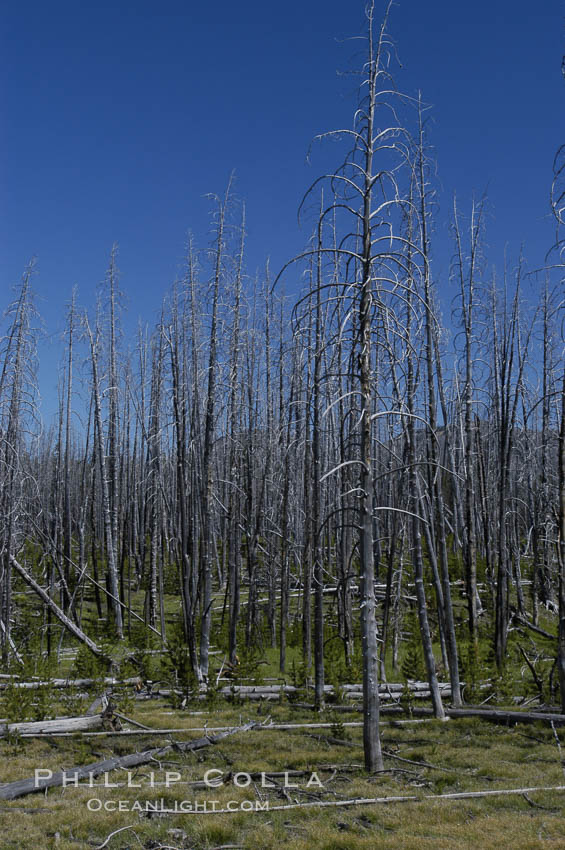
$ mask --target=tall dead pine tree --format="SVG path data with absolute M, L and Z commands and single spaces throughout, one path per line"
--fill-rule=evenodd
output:
M 33 359 L 34 344 L 31 322 L 33 312 L 31 281 L 34 266 L 32 262 L 25 271 L 15 299 L 8 310 L 9 326 L 0 351 L 2 366 L 0 373 L 0 612 L 0 640 L 3 662 L 7 661 L 10 652 L 21 661 L 11 635 L 12 611 L 12 566 L 11 559 L 24 538 L 25 530 L 21 521 L 23 489 L 24 434 L 26 427 L 25 420 L 34 396 L 30 389 L 33 377 L 30 369 Z
M 86 315 L 84 321 L 90 347 L 92 378 L 92 392 L 93 402 L 96 451 L 102 494 L 102 505 L 108 572 L 109 606 L 113 613 L 115 629 L 118 637 L 123 638 L 123 622 L 119 595 L 118 574 L 116 551 L 115 526 L 112 520 L 112 511 L 110 478 L 104 444 L 104 434 L 102 416 L 102 394 L 99 370 L 99 348 L 98 329 L 93 333 Z
M 360 613 L 363 665 L 363 698 L 365 767 L 370 771 L 382 770 L 383 762 L 379 733 L 378 648 L 375 588 L 376 528 L 373 448 L 376 416 L 380 402 L 377 390 L 377 375 L 384 371 L 378 358 L 388 356 L 379 339 L 387 298 L 394 300 L 395 279 L 401 274 L 404 241 L 400 236 L 400 211 L 405 201 L 399 182 L 406 156 L 407 134 L 398 120 L 402 99 L 392 108 L 389 101 L 393 96 L 389 68 L 391 43 L 386 32 L 388 9 L 380 29 L 375 26 L 373 2 L 367 9 L 368 57 L 363 67 L 359 106 L 355 114 L 353 129 L 337 130 L 319 137 L 342 137 L 352 145 L 339 170 L 318 179 L 307 192 L 307 198 L 324 182 L 329 182 L 333 201 L 320 212 L 319 221 L 330 220 L 340 236 L 332 241 L 332 248 L 318 245 L 290 262 L 330 254 L 341 265 L 339 278 L 332 267 L 332 283 L 314 278 L 308 297 L 312 306 L 317 303 L 315 294 L 321 291 L 323 299 L 336 298 L 344 305 L 343 311 L 331 310 L 324 329 L 325 347 L 339 339 L 344 348 L 348 347 L 352 364 L 352 381 L 344 415 L 356 423 L 356 451 L 347 464 L 358 470 L 355 507 L 360 587 Z M 324 473 L 322 480 L 339 471 L 342 463 Z M 328 366 L 324 366 L 324 378 L 329 377 Z
M 208 354 L 208 373 L 202 454 L 202 473 L 201 488 L 202 534 L 200 550 L 200 580 L 202 592 L 202 610 L 199 665 L 204 680 L 208 677 L 210 633 L 212 614 L 212 531 L 211 515 L 213 492 L 212 451 L 214 439 L 217 371 L 218 365 L 218 319 L 220 288 L 224 275 L 226 229 L 226 221 L 230 200 L 232 178 L 230 177 L 224 198 L 216 198 L 217 210 L 213 274 L 211 282 L 211 312 Z
M 558 459 L 559 478 L 558 515 L 558 531 L 559 597 L 558 655 L 557 660 L 560 694 L 561 710 L 565 714 L 565 367 L 561 380 L 561 390 L 559 404 L 561 418 L 559 430 Z M 559 227 L 565 223 L 565 187 L 563 181 L 565 174 L 565 146 L 562 146 L 557 153 L 554 163 L 554 180 L 552 186 L 551 200 L 553 212 L 557 221 L 558 233 L 559 237 Z M 565 249 L 565 245 L 557 238 L 556 240 L 562 262 Z M 561 298 L 559 306 L 562 313 L 565 305 L 565 295 Z M 561 281 L 562 293 L 565 288 L 565 281 L 562 274 Z M 562 70 L 565 76 L 565 64 Z

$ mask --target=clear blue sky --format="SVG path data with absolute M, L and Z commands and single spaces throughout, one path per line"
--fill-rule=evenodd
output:
M 238 194 L 246 200 L 248 224 L 248 270 L 253 271 L 270 255 L 274 272 L 302 246 L 309 232 L 296 226 L 296 209 L 309 182 L 338 159 L 339 151 L 332 143 L 315 150 L 310 166 L 304 162 L 311 137 L 324 130 L 350 126 L 356 101 L 356 78 L 335 73 L 355 67 L 359 43 L 344 40 L 363 31 L 363 2 L 330 0 L 287 0 L 283 3 L 247 2 L 113 1 L 5 0 L 0 13 L 0 271 L 2 310 L 29 257 L 38 257 L 37 302 L 51 335 L 62 330 L 64 308 L 76 283 L 81 303 L 91 306 L 97 284 L 103 279 L 112 242 L 118 241 L 122 288 L 127 297 L 131 323 L 155 320 L 163 293 L 177 274 L 188 229 L 205 245 L 209 206 L 203 195 L 223 191 L 231 169 L 236 169 Z M 389 22 L 403 67 L 396 75 L 398 87 L 412 95 L 419 89 L 434 107 L 430 138 L 434 147 L 441 190 L 436 220 L 438 272 L 447 273 L 447 226 L 454 189 L 463 208 L 488 185 L 491 212 L 487 237 L 492 262 L 500 262 L 506 242 L 515 254 L 523 241 L 531 265 L 540 264 L 553 235 L 548 206 L 553 154 L 565 140 L 565 84 L 559 71 L 565 47 L 565 4 L 560 0 L 457 3 L 399 0 Z M 56 348 L 42 347 L 41 389 L 47 400 L 53 392 Z

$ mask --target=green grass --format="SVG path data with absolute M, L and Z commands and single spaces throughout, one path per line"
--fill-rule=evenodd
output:
M 243 848 L 307 850 L 361 850 L 377 848 L 456 850 L 468 849 L 565 847 L 564 794 L 553 792 L 457 801 L 424 799 L 426 795 L 565 784 L 558 748 L 551 729 L 539 724 L 512 729 L 471 719 L 407 724 L 382 723 L 383 745 L 389 754 L 435 766 L 424 767 L 385 757 L 386 773 L 369 777 L 363 770 L 362 730 L 341 723 L 361 719 L 357 713 L 338 715 L 330 709 L 320 715 L 291 707 L 287 701 L 263 704 L 219 699 L 192 703 L 182 712 L 161 699 L 137 703 L 126 689 L 119 695 L 121 711 L 153 728 L 187 730 L 172 737 L 181 741 L 201 734 L 196 727 L 234 725 L 251 720 L 290 723 L 328 722 L 332 728 L 253 731 L 228 738 L 218 746 L 184 757 L 173 751 L 163 763 L 141 767 L 135 778 L 145 784 L 142 790 L 132 788 L 56 789 L 0 805 L 0 848 L 90 848 L 99 846 L 113 830 L 131 826 L 110 839 L 108 849 L 167 847 L 204 850 L 232 844 Z M 170 736 L 94 737 L 0 740 L 0 783 L 33 776 L 34 767 L 69 768 L 110 756 L 166 744 Z M 217 814 L 179 814 L 151 818 L 133 811 L 88 811 L 87 800 L 95 795 L 103 801 L 161 799 L 169 806 L 186 799 L 219 800 L 218 805 L 259 799 L 272 805 L 313 801 L 312 792 L 322 801 L 415 795 L 419 801 L 358 806 Z M 512 694 L 534 694 L 531 675 L 518 651 L 519 641 L 533 654 L 530 636 L 514 631 L 510 634 L 507 670 L 499 677 L 492 664 L 492 635 L 484 622 L 479 639 L 477 679 L 491 679 L 490 691 L 476 691 L 491 704 L 512 704 Z M 219 769 L 227 773 L 295 770 L 318 771 L 325 788 L 279 790 L 254 786 L 239 788 L 230 782 L 218 789 L 193 790 L 185 784 L 202 780 L 207 769 Z M 8 694 L 0 701 L 0 716 L 79 714 L 102 688 L 97 686 L 87 698 L 50 690 L 39 696 Z M 29 636 L 25 677 L 45 674 L 47 666 L 41 655 L 46 640 L 39 641 L 37 602 L 19 589 L 16 581 L 17 607 L 22 617 L 20 630 Z M 278 648 L 271 648 L 264 632 L 259 648 L 239 651 L 243 671 L 257 680 L 280 679 Z M 77 644 L 65 636 L 65 653 L 49 673 L 56 676 L 103 674 Z M 327 641 L 326 672 L 327 682 L 360 681 L 359 657 L 350 672 L 344 667 L 340 641 Z M 300 629 L 290 628 L 288 638 L 285 682 L 302 683 L 305 676 Z M 133 620 L 131 636 L 122 646 L 112 645 L 112 656 L 122 658 L 141 646 L 158 649 L 160 641 Z M 212 683 L 226 653 L 226 630 L 221 628 L 221 612 L 214 612 L 212 639 L 216 652 L 211 661 Z M 97 621 L 91 592 L 83 608 L 85 630 L 101 642 L 110 634 L 105 624 Z M 464 601 L 455 596 L 464 678 L 470 680 L 472 671 L 466 644 Z M 145 656 L 147 678 L 166 682 L 171 667 L 161 655 Z M 147 778 L 152 770 L 158 783 L 166 771 L 179 769 L 183 782 L 168 789 L 147 787 Z M 167 593 L 164 604 L 169 636 L 179 621 L 180 597 Z M 554 645 L 537 634 L 534 641 L 543 656 L 538 671 L 548 679 Z M 402 644 L 398 665 L 409 676 L 409 666 L 419 664 L 409 640 Z M 550 632 L 555 629 L 555 618 L 540 607 L 540 626 Z M 144 590 L 131 594 L 134 611 L 143 612 Z M 387 658 L 386 669 L 388 681 L 403 680 Z M 136 662 L 123 662 L 119 674 L 134 675 Z M 332 636 L 332 603 L 328 600 L 327 637 Z M 123 772 L 109 775 L 110 782 L 125 782 Z M 402 626 L 406 633 L 415 616 L 406 615 Z M 53 624 L 54 646 L 59 642 L 60 627 Z M 223 605 L 223 593 L 215 594 L 214 608 Z M 326 740 L 345 735 L 342 746 Z M 247 595 L 242 589 L 242 622 Z M 557 731 L 565 748 L 565 730 Z M 311 691 L 300 697 L 312 702 Z
M 342 848 L 348 850 L 371 848 L 516 848 L 561 847 L 565 845 L 564 795 L 554 792 L 476 800 L 424 800 L 422 795 L 565 784 L 557 746 L 551 729 L 538 725 L 511 729 L 476 720 L 438 721 L 409 724 L 382 723 L 383 748 L 393 755 L 433 765 L 425 768 L 385 757 L 385 767 L 392 772 L 370 777 L 362 768 L 362 730 L 346 726 L 348 747 L 326 742 L 332 729 L 261 730 L 238 734 L 196 754 L 170 754 L 165 763 L 140 767 L 134 777 L 144 788 L 58 788 L 0 806 L 0 848 L 57 848 L 97 847 L 115 828 L 134 827 L 112 838 L 109 848 L 169 846 L 202 850 L 234 843 L 245 848 L 278 848 L 282 842 L 293 850 Z M 291 800 L 310 801 L 309 790 L 324 800 L 416 795 L 421 801 L 338 808 L 311 808 L 226 814 L 180 814 L 149 818 L 134 812 L 96 812 L 87 810 L 88 799 L 140 801 L 164 799 L 168 807 L 185 800 L 217 800 L 219 806 L 262 798 L 275 805 L 289 801 L 276 789 L 254 786 L 239 788 L 229 781 L 221 788 L 194 791 L 183 783 L 201 781 L 210 768 L 224 773 L 296 770 L 317 771 L 325 786 L 319 787 L 287 789 Z M 141 737 L 79 737 L 0 742 L 0 781 L 5 782 L 33 775 L 35 767 L 58 769 L 159 745 L 168 738 Z M 265 720 L 256 703 L 232 705 L 222 700 L 212 712 L 201 705 L 199 714 L 174 710 L 157 700 L 135 704 L 133 715 L 139 721 L 156 728 L 184 728 L 174 739 L 184 740 L 201 734 L 196 727 L 234 725 L 250 719 Z M 332 719 L 331 713 L 316 715 L 275 703 L 268 706 L 273 722 L 305 723 Z M 151 770 L 156 782 L 164 780 L 164 771 L 180 770 L 183 781 L 167 789 L 147 786 Z M 126 782 L 127 776 L 118 771 L 109 775 L 109 782 Z

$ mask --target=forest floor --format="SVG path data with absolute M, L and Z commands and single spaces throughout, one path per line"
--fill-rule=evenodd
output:
M 383 715 L 381 727 L 385 771 L 371 776 L 363 770 L 362 715 L 357 711 L 338 712 L 330 705 L 321 713 L 293 704 L 285 694 L 271 702 L 223 698 L 213 686 L 206 698 L 188 700 L 182 708 L 182 696 L 140 698 L 133 685 L 113 689 L 118 712 L 160 733 L 151 734 L 124 720 L 122 733 L 96 732 L 34 738 L 12 735 L 0 739 L 0 784 L 34 777 L 34 770 L 68 770 L 107 758 L 193 740 L 216 729 L 255 723 L 255 728 L 233 734 L 215 745 L 187 754 L 173 747 L 166 755 L 132 771 L 115 770 L 77 787 L 70 785 L 0 803 L 0 850 L 103 848 L 110 850 L 277 850 L 282 844 L 292 850 L 372 850 L 378 848 L 433 850 L 565 848 L 565 729 L 544 722 L 504 726 L 471 717 L 444 721 Z M 0 716 L 12 721 L 84 714 L 90 702 L 105 689 L 99 677 L 109 674 L 88 651 L 66 642 L 56 668 L 44 662 L 45 645 L 33 643 L 42 616 L 22 587 L 20 610 L 29 612 L 20 626 L 23 641 L 29 634 L 28 665 L 21 678 L 94 677 L 97 681 L 88 695 L 53 688 L 25 691 L 8 686 L 0 696 Z M 550 687 L 555 639 L 518 627 L 510 633 L 507 672 L 497 680 L 489 656 L 489 642 L 484 640 L 473 664 L 466 660 L 467 701 L 517 710 L 517 700 L 538 711 L 535 692 L 539 684 L 544 705 L 555 701 Z M 123 678 L 138 675 L 168 688 L 188 671 L 185 641 L 175 633 L 180 600 L 173 595 L 166 597 L 168 649 L 164 654 L 159 640 L 132 621 L 127 642 L 112 649 L 112 657 L 124 656 L 113 672 Z M 248 684 L 279 683 L 278 651 L 266 646 L 241 656 L 238 682 Z M 419 642 L 412 615 L 406 615 L 399 669 L 386 668 L 389 682 L 422 677 Z M 286 683 L 301 687 L 296 703 L 312 703 L 312 692 L 304 689 L 301 635 L 289 633 Z M 338 651 L 340 641 L 327 640 L 327 679 L 336 685 L 360 680 L 360 657 L 347 670 Z M 220 617 L 224 597 L 217 595 L 214 611 L 212 681 L 223 671 L 225 643 Z M 108 631 L 105 622 L 96 619 L 91 599 L 82 617 L 88 632 L 105 641 Z M 554 617 L 542 614 L 540 626 L 555 632 Z M 143 613 L 143 593 L 132 596 L 136 610 Z M 485 793 L 489 796 L 456 798 L 448 795 Z M 328 603 L 327 628 L 332 626 L 332 603 Z M 480 685 L 490 679 L 487 691 Z
M 272 703 L 230 702 L 218 698 L 184 710 L 172 709 L 162 698 L 134 702 L 127 715 L 153 729 L 184 730 L 154 735 L 76 734 L 70 737 L 0 739 L 0 782 L 32 777 L 36 768 L 58 770 L 94 762 L 100 759 L 200 737 L 203 728 L 232 727 L 254 721 L 262 727 L 240 732 L 196 753 L 171 752 L 163 759 L 131 772 L 115 771 L 94 780 L 95 786 L 56 788 L 0 805 L 0 848 L 101 848 L 169 848 L 207 850 L 214 848 L 278 848 L 282 843 L 291 850 L 363 850 L 371 848 L 454 850 L 465 848 L 565 848 L 565 791 L 527 791 L 513 795 L 463 799 L 431 798 L 427 795 L 565 786 L 561 746 L 565 748 L 565 731 L 541 723 L 506 727 L 475 719 L 432 720 L 403 722 L 384 720 L 381 727 L 386 771 L 372 777 L 363 772 L 362 728 L 346 724 L 362 720 L 359 713 L 338 716 L 330 710 L 315 715 L 285 701 Z M 408 796 L 417 800 L 321 807 L 319 803 Z M 172 809 L 190 806 L 199 810 L 162 815 L 137 811 L 135 805 Z M 221 787 L 205 787 L 206 772 L 209 780 L 222 777 Z M 269 723 L 297 725 L 285 730 L 267 728 Z M 283 772 L 304 771 L 303 775 L 289 774 L 287 788 Z M 325 723 L 329 726 L 312 728 L 296 724 Z M 214 808 L 233 808 L 234 812 L 214 813 Z

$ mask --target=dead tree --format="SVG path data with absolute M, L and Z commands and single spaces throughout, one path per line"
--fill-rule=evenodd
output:
M 14 300 L 8 309 L 9 327 L 3 341 L 3 360 L 0 375 L 0 611 L 0 640 L 3 662 L 7 663 L 11 652 L 18 661 L 22 661 L 12 638 L 13 605 L 12 592 L 12 559 L 19 545 L 25 538 L 27 529 L 24 522 L 25 506 L 25 448 L 24 436 L 27 424 L 34 416 L 34 357 L 35 343 L 31 325 L 34 312 L 31 285 L 34 263 L 30 263 L 23 275 Z
M 425 335 L 425 352 L 427 387 L 427 418 L 428 422 L 427 437 L 427 451 L 429 468 L 430 497 L 433 508 L 431 515 L 435 523 L 435 540 L 440 568 L 443 597 L 443 617 L 451 685 L 451 699 L 455 708 L 461 704 L 461 692 L 459 676 L 459 667 L 447 548 L 447 534 L 443 485 L 443 472 L 440 461 L 436 391 L 436 382 L 442 379 L 435 366 L 434 349 L 434 337 L 437 321 L 433 293 L 430 260 L 428 226 L 428 186 L 424 146 L 424 130 L 421 99 L 419 99 L 419 136 L 416 154 L 416 199 L 419 203 L 420 248 L 423 260 L 423 287 Z
M 87 316 L 85 314 L 84 323 L 90 346 L 90 352 L 92 375 L 92 393 L 93 399 L 96 452 L 100 482 L 102 493 L 102 505 L 108 569 L 109 602 L 113 615 L 116 632 L 119 638 L 123 638 L 123 621 L 119 595 L 118 571 L 116 557 L 115 523 L 113 519 L 109 480 L 104 443 L 104 434 L 102 416 L 101 384 L 99 374 L 99 328 L 93 333 Z
M 363 69 L 363 93 L 353 129 L 336 131 L 328 135 L 342 136 L 351 142 L 351 149 L 339 170 L 316 181 L 307 193 L 308 198 L 325 179 L 329 182 L 334 200 L 321 213 L 319 221 L 338 215 L 337 228 L 343 226 L 345 235 L 338 243 L 337 251 L 341 266 L 338 297 L 346 304 L 344 324 L 336 333 L 346 334 L 352 357 L 354 380 L 347 403 L 357 422 L 357 453 L 349 462 L 357 468 L 355 525 L 357 532 L 360 585 L 360 610 L 363 664 L 363 699 L 365 767 L 371 771 L 382 769 L 382 755 L 378 728 L 379 708 L 378 679 L 379 669 L 375 589 L 376 524 L 374 466 L 373 451 L 379 400 L 376 392 L 377 376 L 381 374 L 379 358 L 385 349 L 379 345 L 378 334 L 386 313 L 385 294 L 405 248 L 394 218 L 405 201 L 400 190 L 398 174 L 399 166 L 405 162 L 405 143 L 408 135 L 402 125 L 379 126 L 379 117 L 384 116 L 390 85 L 388 66 L 389 40 L 386 31 L 388 12 L 381 27 L 377 31 L 374 20 L 374 4 L 368 7 L 368 58 Z M 324 253 L 336 254 L 336 248 L 316 246 L 291 262 L 317 257 Z M 313 304 L 316 290 L 322 288 L 324 295 L 335 288 L 335 284 L 321 283 L 314 278 L 315 288 L 307 297 Z M 326 477 L 339 472 L 339 465 L 325 472 Z
M 560 386 L 561 394 L 558 404 L 560 408 L 560 417 L 558 455 L 558 466 L 559 474 L 558 509 L 557 514 L 558 526 L 557 550 L 559 570 L 559 603 L 558 650 L 557 661 L 561 703 L 561 709 L 565 714 L 565 367 Z M 563 177 L 565 173 L 565 146 L 559 149 L 554 162 L 554 177 L 551 198 L 552 209 L 557 223 L 557 231 L 556 244 L 559 252 L 561 279 L 561 287 L 563 287 L 563 258 L 565 247 L 563 243 L 559 238 L 559 229 L 565 222 L 565 190 L 563 186 Z M 565 302 L 562 296 L 559 302 L 559 308 L 562 314 Z
M 464 388 L 463 392 L 464 428 L 465 488 L 464 513 L 465 519 L 464 552 L 465 576 L 468 613 L 469 634 L 472 641 L 476 643 L 478 639 L 478 608 L 475 503 L 475 444 L 473 402 L 473 367 L 475 356 L 474 320 L 477 282 L 480 274 L 480 251 L 484 201 L 477 206 L 473 204 L 470 223 L 470 241 L 468 258 L 466 258 L 461 227 L 456 203 L 454 199 L 454 235 L 456 246 L 454 270 L 459 286 L 461 318 L 464 334 Z
M 202 677 L 206 680 L 208 675 L 210 634 L 212 611 L 212 520 L 213 474 L 212 451 L 214 440 L 217 371 L 218 367 L 218 318 L 220 287 L 224 276 L 225 248 L 226 231 L 232 179 L 230 178 L 224 199 L 216 198 L 217 206 L 217 217 L 214 255 L 213 276 L 211 282 L 211 317 L 208 350 L 207 384 L 202 454 L 201 506 L 202 526 L 202 534 L 200 542 L 200 578 L 202 615 L 201 619 L 199 665 Z

